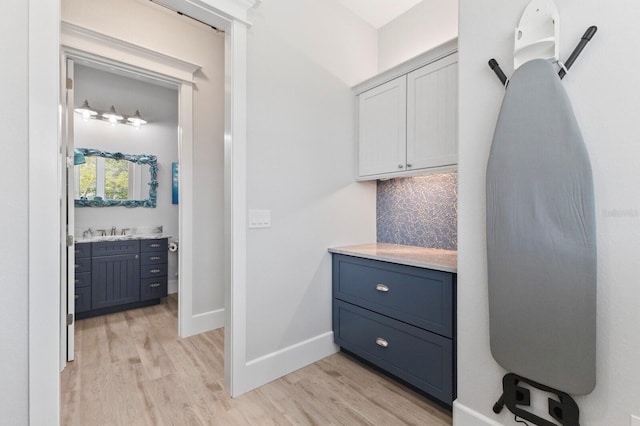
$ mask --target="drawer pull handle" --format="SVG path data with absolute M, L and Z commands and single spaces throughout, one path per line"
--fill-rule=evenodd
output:
M 159 248 L 160 246 L 161 245 L 157 243 L 154 243 L 150 244 L 150 247 L 153 248 Z
M 80 281 L 79 279 L 75 279 L 75 282 L 76 284 L 81 282 Z
M 162 271 L 159 269 L 153 269 L 148 272 L 153 273 L 158 273 Z
M 79 268 L 81 266 L 79 264 L 75 264 L 75 268 Z
M 388 341 L 382 338 L 378 337 L 375 342 L 376 342 L 377 345 L 381 347 L 386 348 L 388 347 Z
M 159 256 L 154 256 L 150 257 L 150 260 L 159 260 L 162 258 Z
M 79 295 L 75 295 L 74 298 L 76 300 L 80 298 L 80 296 Z
M 156 288 L 160 286 L 160 283 L 152 283 L 154 284 L 150 284 L 149 287 L 152 288 Z
M 388 292 L 389 290 L 389 288 L 384 284 L 377 284 L 376 286 L 376 290 L 380 292 Z

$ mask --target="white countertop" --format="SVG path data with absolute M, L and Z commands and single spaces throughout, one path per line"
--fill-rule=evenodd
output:
M 76 238 L 73 243 L 86 243 L 93 242 L 112 241 L 131 240 L 154 239 L 158 239 L 171 238 L 171 236 L 166 234 L 135 234 L 131 235 L 116 235 L 96 236 L 84 238 Z
M 384 261 L 423 268 L 455 273 L 457 272 L 457 251 L 410 246 L 382 243 L 372 243 L 349 246 L 330 248 L 328 252 L 370 259 Z

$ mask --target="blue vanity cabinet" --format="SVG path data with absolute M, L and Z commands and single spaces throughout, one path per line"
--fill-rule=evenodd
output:
M 141 270 L 140 299 L 143 301 L 161 298 L 167 296 L 168 286 L 168 280 L 167 275 L 168 267 L 167 263 L 168 259 L 168 239 L 141 240 Z
M 140 300 L 140 240 L 124 240 L 93 243 L 92 270 L 92 309 L 99 309 L 136 302 Z
M 76 250 L 76 281 L 75 289 L 76 299 L 76 318 L 81 319 L 160 303 L 160 299 L 167 296 L 167 278 L 168 238 L 156 239 L 130 239 L 76 244 L 80 251 Z
M 74 244 L 75 262 L 75 285 L 74 283 L 75 291 L 75 313 L 81 313 L 91 310 L 91 244 L 89 243 Z
M 334 340 L 342 349 L 355 355 L 411 385 L 450 407 L 456 395 L 455 334 L 455 295 L 456 275 L 452 273 L 333 253 L 333 322 Z

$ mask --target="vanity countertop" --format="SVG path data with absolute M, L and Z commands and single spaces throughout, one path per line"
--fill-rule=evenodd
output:
M 371 243 L 340 247 L 330 248 L 329 252 L 334 253 L 406 265 L 419 267 L 423 268 L 455 273 L 457 272 L 457 251 L 410 246 L 382 243 Z
M 132 235 L 116 235 L 96 236 L 85 238 L 75 238 L 74 243 L 78 244 L 94 242 L 111 241 L 133 240 L 154 239 L 158 239 L 171 238 L 171 236 L 166 234 L 136 234 Z

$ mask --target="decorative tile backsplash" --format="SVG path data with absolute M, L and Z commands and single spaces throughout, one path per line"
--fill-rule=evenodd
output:
M 457 250 L 457 172 L 405 178 L 400 178 L 377 182 L 377 242 L 453 250 Z

